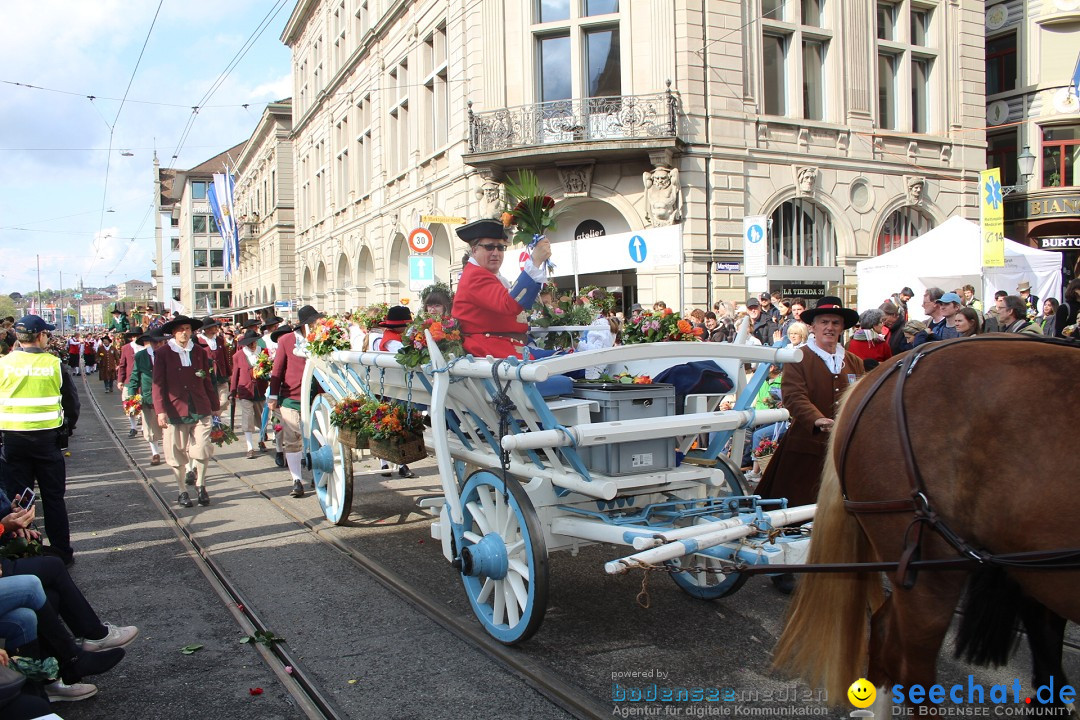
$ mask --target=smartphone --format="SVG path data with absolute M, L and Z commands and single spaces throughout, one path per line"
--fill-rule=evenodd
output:
M 20 494 L 20 498 L 18 504 L 22 509 L 29 509 L 34 503 L 36 499 L 36 495 L 33 489 L 27 488 Z

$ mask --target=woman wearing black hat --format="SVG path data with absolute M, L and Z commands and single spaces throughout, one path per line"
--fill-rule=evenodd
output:
M 803 357 L 800 362 L 785 365 L 781 385 L 781 395 L 791 415 L 791 425 L 781 442 L 756 491 L 763 498 L 787 498 L 789 506 L 811 504 L 816 500 L 828 442 L 838 404 L 848 386 L 866 372 L 862 360 L 844 349 L 839 342 L 842 333 L 857 324 L 859 318 L 855 310 L 844 308 L 839 298 L 828 296 L 821 298 L 815 308 L 802 312 L 802 321 L 809 324 L 812 334 L 802 349 Z M 794 586 L 794 576 L 782 575 L 772 579 L 782 592 L 790 592 Z
M 464 347 L 468 353 L 481 357 L 488 356 L 504 358 L 520 354 L 527 341 L 528 324 L 518 317 L 532 307 L 546 278 L 545 262 L 551 257 L 550 241 L 543 239 L 535 246 L 516 282 L 511 286 L 498 274 L 508 247 L 505 228 L 498 220 L 478 220 L 458 228 L 458 236 L 470 244 L 469 259 L 464 266 L 452 313 L 460 323 L 464 336 Z

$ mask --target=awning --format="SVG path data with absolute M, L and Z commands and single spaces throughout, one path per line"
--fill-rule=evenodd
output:
M 251 314 L 258 311 L 274 307 L 274 303 L 264 303 L 241 308 L 230 308 L 214 312 L 215 315 L 224 315 L 235 316 L 243 314 Z

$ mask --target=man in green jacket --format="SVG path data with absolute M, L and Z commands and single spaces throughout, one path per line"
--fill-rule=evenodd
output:
M 162 430 L 154 413 L 152 387 L 155 352 L 163 348 L 171 336 L 163 333 L 159 328 L 137 338 L 136 343 L 144 347 L 134 354 L 133 367 L 127 385 L 127 398 L 133 398 L 136 394 L 141 396 L 141 412 L 143 420 L 143 435 L 149 444 L 152 454 L 150 465 L 155 466 L 161 463 Z
M 130 328 L 129 320 L 125 312 L 115 307 L 112 313 L 112 317 L 107 328 L 108 331 L 119 331 L 120 333 L 127 332 Z

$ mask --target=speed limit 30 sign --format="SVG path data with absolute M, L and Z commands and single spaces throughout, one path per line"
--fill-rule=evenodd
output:
M 427 253 L 433 248 L 433 238 L 431 232 L 424 228 L 418 228 L 411 231 L 408 237 L 409 246 L 415 253 Z

